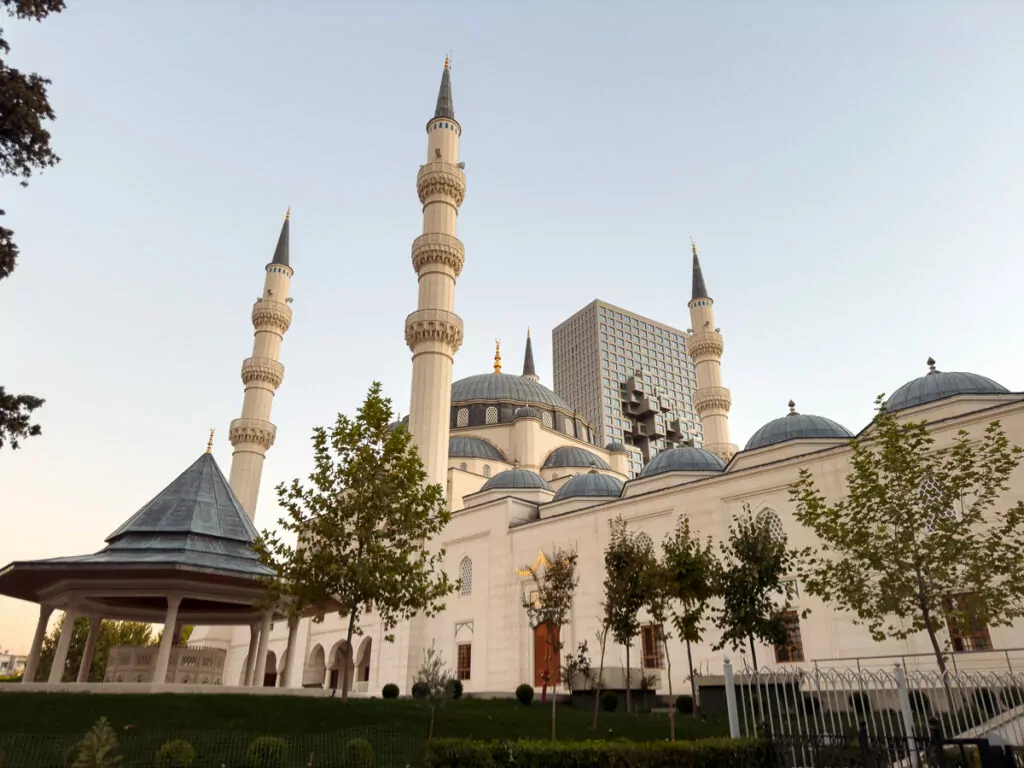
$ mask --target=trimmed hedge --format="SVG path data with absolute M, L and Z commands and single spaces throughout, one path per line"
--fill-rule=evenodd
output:
M 428 743 L 423 765 L 427 768 L 455 768 L 465 766 L 488 768 L 503 768 L 510 766 L 533 768 L 581 768 L 585 766 L 676 768 L 766 768 L 769 764 L 769 756 L 765 742 L 735 739 L 711 739 L 682 742 L 600 742 L 498 741 L 486 742 L 465 740 L 437 739 Z

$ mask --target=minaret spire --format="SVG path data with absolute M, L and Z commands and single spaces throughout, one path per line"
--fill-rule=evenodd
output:
M 694 408 L 700 418 L 703 430 L 703 447 L 728 461 L 739 448 L 730 442 L 728 415 L 731 405 L 730 391 L 722 385 L 721 359 L 724 348 L 722 337 L 714 322 L 713 301 L 708 295 L 695 244 L 691 237 L 691 248 L 693 255 L 693 275 L 692 298 L 689 305 L 693 330 L 687 344 L 688 351 L 695 367 L 697 387 L 693 400 Z
M 450 61 L 448 56 L 446 56 L 441 82 L 439 89 L 434 117 L 437 118 L 443 118 L 454 119 L 455 117 L 450 78 Z
M 530 329 L 528 327 L 522 377 L 534 382 L 539 382 L 535 367 Z
M 234 448 L 229 481 L 233 491 L 250 518 L 254 518 L 265 454 L 275 441 L 277 427 L 269 421 L 274 394 L 283 380 L 284 368 L 279 361 L 282 340 L 291 323 L 290 282 L 293 272 L 289 260 L 290 207 L 283 223 L 273 258 L 266 267 L 263 293 L 254 304 L 251 315 L 254 331 L 253 354 L 242 363 L 241 376 L 245 388 L 241 417 L 231 422 L 228 438 Z

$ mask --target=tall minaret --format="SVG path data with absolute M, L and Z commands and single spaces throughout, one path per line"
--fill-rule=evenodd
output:
M 539 378 L 536 373 L 532 345 L 529 328 L 528 328 L 526 344 L 522 377 L 533 382 L 539 382 Z
M 695 244 L 691 241 L 693 265 L 692 297 L 689 305 L 692 327 L 692 334 L 688 343 L 688 350 L 696 370 L 697 389 L 694 398 L 694 407 L 701 421 L 704 438 L 703 447 L 727 461 L 739 450 L 730 440 L 728 418 L 731 402 L 730 391 L 722 385 L 721 368 L 721 359 L 724 347 L 722 337 L 714 322 L 713 301 L 709 296 L 702 272 Z
M 409 417 L 409 429 L 417 445 L 430 483 L 446 484 L 450 419 L 453 356 L 463 341 L 463 322 L 454 312 L 455 285 L 464 263 L 464 245 L 456 238 L 456 219 L 465 195 L 466 183 L 459 159 L 460 124 L 454 118 L 449 61 L 446 57 L 434 116 L 426 125 L 428 139 L 426 164 L 420 166 L 417 178 L 418 195 L 423 207 L 423 233 L 412 243 L 412 262 L 419 280 L 418 309 L 406 318 L 405 338 L 413 354 L 412 390 Z
M 282 339 L 292 320 L 289 293 L 293 271 L 289 264 L 289 210 L 286 214 L 272 262 L 266 266 L 266 276 L 262 295 L 254 304 L 251 317 L 255 331 L 252 356 L 242 362 L 241 377 L 245 388 L 241 417 L 231 422 L 229 438 L 234 448 L 229 479 L 230 486 L 250 518 L 254 519 L 265 453 L 274 443 L 277 428 L 269 420 L 275 392 L 282 382 L 285 369 L 279 360 Z

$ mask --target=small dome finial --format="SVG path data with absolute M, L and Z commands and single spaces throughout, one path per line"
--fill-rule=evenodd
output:
M 501 366 L 500 343 L 500 339 L 495 339 L 496 348 L 494 358 L 494 374 L 501 374 Z
M 449 55 L 446 55 L 445 59 L 444 68 L 445 70 L 450 69 L 450 59 Z
M 285 221 L 289 221 L 290 219 L 290 206 L 287 207 Z
M 206 452 L 208 454 L 212 453 L 212 449 L 215 431 L 212 427 L 210 430 L 208 442 Z
M 936 363 L 935 359 L 929 356 L 926 363 L 929 367 L 929 373 L 936 373 Z
M 690 236 L 690 240 L 692 253 L 695 258 L 697 255 L 697 251 L 695 243 L 692 237 L 693 236 Z
M 788 402 L 788 406 L 789 408 L 790 414 L 796 414 L 795 408 L 795 404 L 794 400 L 790 399 Z

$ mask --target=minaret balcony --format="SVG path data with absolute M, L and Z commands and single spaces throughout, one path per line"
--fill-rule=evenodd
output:
M 700 330 L 693 333 L 687 343 L 689 355 L 695 364 L 710 358 L 720 358 L 723 353 L 724 346 L 721 334 L 712 330 Z
M 417 177 L 417 190 L 421 203 L 426 204 L 429 198 L 440 196 L 451 198 L 457 208 L 461 205 L 465 197 L 466 187 L 466 177 L 462 170 L 455 164 L 443 162 L 430 162 L 420 167 Z
M 427 342 L 440 342 L 448 345 L 451 349 L 452 354 L 459 349 L 463 340 L 463 321 L 459 316 L 449 311 L 438 309 L 420 309 L 407 316 L 405 333 L 407 344 L 414 353 L 418 345 Z
M 268 450 L 274 443 L 276 436 L 276 425 L 262 419 L 246 418 L 232 420 L 229 431 L 229 440 L 234 447 L 240 444 L 257 444 Z
M 412 245 L 412 262 L 417 274 L 425 264 L 440 263 L 450 268 L 454 272 L 455 278 L 459 276 L 464 264 L 464 245 L 459 239 L 451 235 L 443 233 L 427 233 L 416 238 Z
M 719 386 L 700 387 L 696 392 L 693 399 L 694 408 L 700 416 L 713 411 L 723 412 L 727 413 L 731 406 L 731 394 L 727 388 Z
M 251 357 L 243 361 L 241 371 L 242 382 L 248 386 L 251 382 L 257 382 L 269 385 L 276 390 L 282 382 L 284 373 L 284 366 L 277 360 L 265 357 Z
M 257 331 L 275 331 L 282 335 L 287 331 L 292 320 L 292 309 L 288 304 L 271 299 L 259 298 L 254 304 L 252 312 L 252 320 L 254 327 Z

